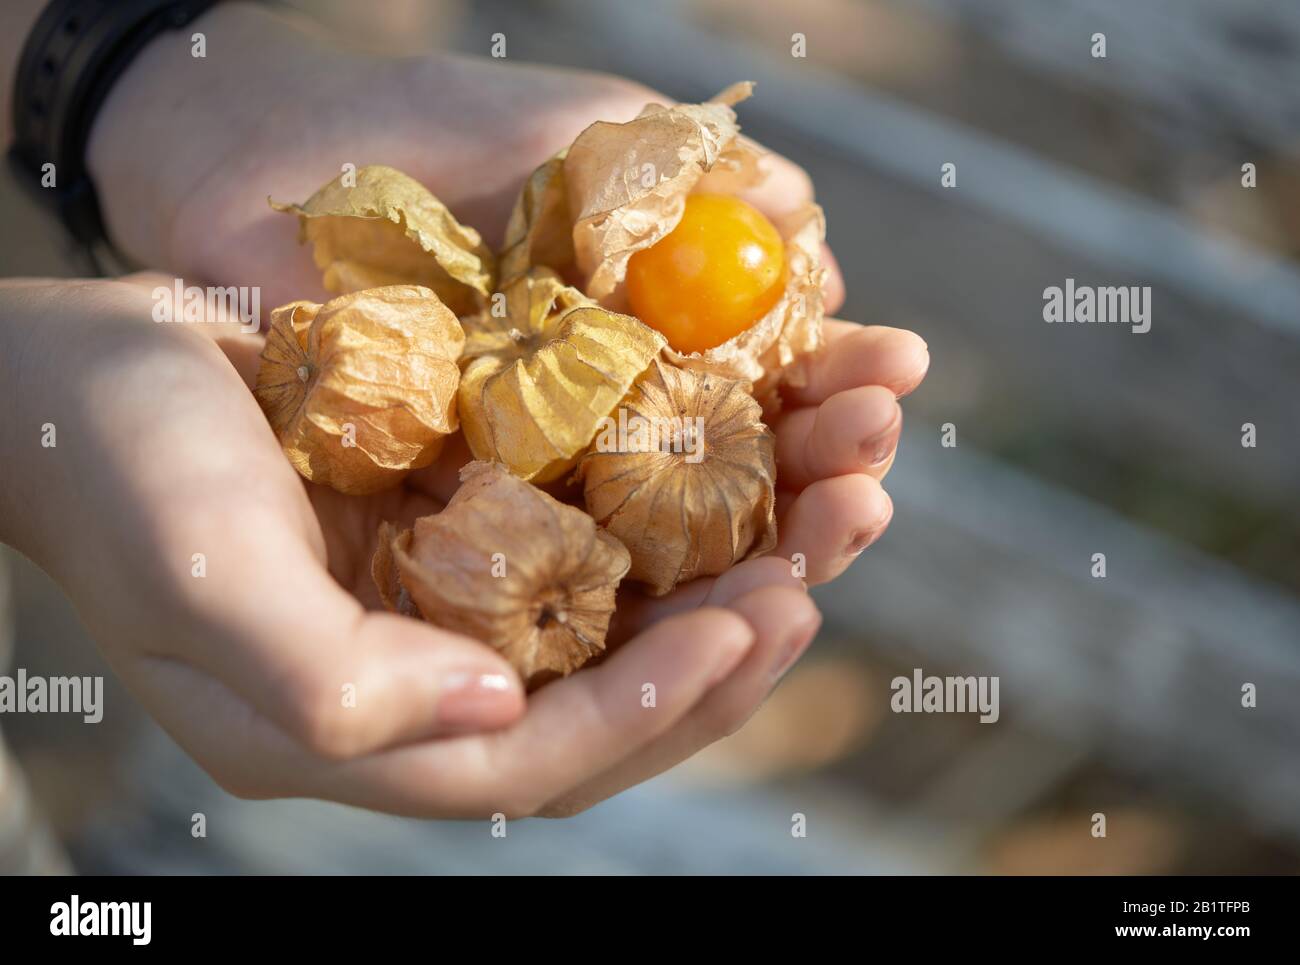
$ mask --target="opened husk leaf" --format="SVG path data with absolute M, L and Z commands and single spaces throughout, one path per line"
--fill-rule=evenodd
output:
M 737 119 L 731 105 L 750 96 L 752 84 L 740 82 L 704 104 L 667 107 L 650 103 L 635 120 L 624 123 L 596 122 L 583 131 L 568 150 L 564 163 L 564 177 L 577 266 L 584 280 L 584 292 L 603 304 L 623 309 L 622 286 L 630 256 L 664 238 L 681 219 L 686 196 L 708 177 L 708 190 L 713 193 L 734 193 L 761 180 L 757 164 L 759 153 L 753 143 L 739 139 Z
M 534 265 L 544 265 L 574 277 L 587 295 L 615 311 L 627 311 L 624 283 L 630 256 L 659 242 L 679 224 L 690 193 L 739 194 L 760 184 L 765 175 L 760 164 L 762 150 L 741 135 L 732 106 L 750 95 L 753 85 L 739 82 L 702 105 L 647 106 L 637 118 L 627 123 L 596 122 L 581 133 L 569 149 L 538 168 L 525 186 L 511 219 L 503 259 L 503 277 L 512 277 Z M 774 221 L 785 243 L 787 285 L 780 301 L 750 328 L 708 352 L 684 354 L 668 349 L 667 357 L 678 365 L 752 383 L 754 396 L 769 403 L 781 378 L 797 383 L 804 375 L 793 363 L 821 345 L 822 286 L 826 273 L 819 263 L 825 229 L 823 212 L 811 203 Z
M 576 476 L 583 484 L 586 507 L 596 521 L 621 541 L 631 553 L 630 578 L 644 582 L 656 596 L 697 577 L 721 574 L 738 561 L 770 551 L 776 544 L 774 440 L 746 383 L 656 362 L 628 393 L 618 415 L 619 435 L 601 434 L 578 464 Z
M 369 493 L 394 485 L 410 470 L 430 464 L 439 452 L 443 438 L 457 429 L 455 402 L 459 379 L 458 358 L 465 336 L 456 316 L 428 289 L 405 284 L 346 294 L 321 305 L 302 300 L 274 309 L 254 393 L 291 462 L 305 478 L 347 493 Z
M 534 269 L 505 287 L 504 314 L 499 317 L 489 310 L 463 320 L 467 335 L 458 405 L 466 440 L 476 458 L 500 461 L 521 478 L 539 483 L 555 480 L 567 472 L 639 374 L 644 372 L 666 343 L 662 336 L 633 318 L 599 308 L 546 269 Z
M 414 608 L 433 624 L 480 639 L 502 653 L 530 687 L 569 673 L 603 651 L 618 584 L 629 569 L 628 551 L 613 537 L 598 529 L 590 517 L 517 478 L 498 463 L 472 462 L 461 471 L 462 484 L 441 513 L 416 520 L 413 529 L 400 533 L 385 523 L 371 572 L 388 607 L 408 614 Z
M 335 178 L 301 205 L 270 202 L 275 210 L 299 215 L 301 241 L 312 241 L 314 262 L 324 273 L 324 285 L 329 291 L 341 293 L 401 283 L 416 284 L 432 289 L 457 315 L 476 310 L 488 297 L 494 285 L 494 258 L 476 230 L 458 223 L 448 210 L 426 187 L 398 170 L 380 165 L 369 165 Z
M 573 234 L 568 212 L 568 201 L 563 174 L 567 149 L 558 153 L 535 170 L 530 176 L 516 202 L 506 229 L 506 244 L 499 258 L 499 273 L 502 285 L 507 285 L 535 265 L 546 266 L 564 275 L 573 271 L 574 263 Z

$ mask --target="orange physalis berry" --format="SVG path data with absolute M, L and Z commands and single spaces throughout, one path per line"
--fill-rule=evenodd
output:
M 674 349 L 682 353 L 701 352 L 722 344 L 758 322 L 780 299 L 785 281 L 784 244 L 776 228 L 755 208 L 733 196 L 700 194 L 687 197 L 682 219 L 673 231 L 650 248 L 635 253 L 628 262 L 626 289 L 632 312 L 640 321 L 662 333 Z

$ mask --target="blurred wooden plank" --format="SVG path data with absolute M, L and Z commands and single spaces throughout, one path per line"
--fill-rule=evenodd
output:
M 1059 27 L 1054 7 L 1023 3 L 1015 9 L 1018 21 L 1043 20 L 1026 28 L 1061 32 L 1066 49 L 1051 58 L 1020 56 L 998 30 L 999 18 L 981 13 L 993 5 L 895 0 L 779 0 L 766 6 L 763 18 L 749 17 L 746 0 L 697 0 L 689 5 L 690 17 L 706 32 L 745 40 L 754 51 L 784 52 L 794 30 L 806 34 L 810 63 L 923 110 L 975 128 L 1033 154 L 1190 212 L 1210 225 L 1274 250 L 1300 255 L 1300 144 L 1265 145 L 1250 133 L 1249 112 L 1177 111 L 1117 81 L 1124 73 L 1158 71 L 1147 51 L 1169 46 L 1162 33 L 1137 32 L 1127 29 L 1115 39 L 1116 66 L 1089 57 L 1091 30 L 1080 36 L 1077 25 Z M 1258 164 L 1258 188 L 1244 193 L 1240 187 L 1241 165 L 1246 159 Z M 1199 85 L 1216 85 L 1218 74 L 1201 70 L 1195 78 Z M 1176 34 L 1183 18 L 1174 15 L 1158 27 Z M 1265 68 L 1268 61 L 1247 50 L 1242 58 Z M 1233 0 L 1212 0 L 1230 13 Z M 1201 60 L 1181 65 L 1196 72 Z
M 920 873 L 941 870 L 908 840 L 873 837 L 867 830 L 879 820 L 869 802 L 845 799 L 842 790 L 811 780 L 778 789 L 697 792 L 662 777 L 564 821 L 533 819 L 508 822 L 505 837 L 493 837 L 490 821 L 415 821 L 317 801 L 239 801 L 222 792 L 156 728 L 151 728 L 123 769 L 124 798 L 117 810 L 105 810 L 78 842 L 73 854 L 86 872 L 153 874 L 188 873 L 301 874 L 540 874 L 785 874 Z M 208 838 L 190 837 L 190 814 L 206 815 Z M 807 817 L 807 838 L 791 836 L 792 815 L 798 812 Z
M 897 6 L 934 12 L 958 21 L 963 29 L 989 38 L 1012 56 L 1052 74 L 1160 109 L 1168 126 L 1176 126 L 1184 143 L 1220 141 L 1224 138 L 1290 151 L 1300 147 L 1300 4 L 1276 0 L 1056 0 L 1047 14 L 1040 0 L 890 0 Z M 1107 35 L 1107 59 L 1091 58 L 1091 36 L 1098 31 Z
M 1099 506 L 1044 485 L 967 449 L 939 449 L 936 430 L 912 422 L 893 474 L 896 511 L 892 532 L 819 599 L 832 631 L 853 631 L 897 666 L 921 666 L 926 672 L 1000 675 L 1002 713 L 1008 724 L 1033 727 L 1101 752 L 1164 786 L 1196 787 L 1227 809 L 1300 842 L 1300 705 L 1292 697 L 1300 691 L 1300 601 L 1243 578 L 1232 568 L 1134 526 Z M 1242 708 L 1240 686 L 1249 681 L 1259 688 L 1259 707 Z M 1108 578 L 1090 577 L 1091 554 L 1107 553 Z
M 1013 824 L 1017 818 L 1051 795 L 1087 761 L 1091 749 L 1079 741 L 1062 741 L 1044 733 L 1019 728 L 1013 724 L 984 726 L 974 740 L 964 741 L 951 766 L 935 773 L 913 798 L 899 804 L 875 833 L 886 839 L 928 838 L 927 850 L 943 855 L 956 868 L 976 867 L 985 837 Z M 910 741 L 902 740 L 900 749 L 905 753 Z

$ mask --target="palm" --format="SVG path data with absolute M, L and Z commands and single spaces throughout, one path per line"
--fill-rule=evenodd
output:
M 370 610 L 382 605 L 370 574 L 370 567 L 381 522 L 390 521 L 408 525 L 417 517 L 439 512 L 443 503 L 407 484 L 394 489 L 368 496 L 345 496 L 323 486 L 307 484 L 306 489 L 325 540 L 329 572 L 337 582 Z

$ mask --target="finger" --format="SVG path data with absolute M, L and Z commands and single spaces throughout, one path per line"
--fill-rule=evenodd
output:
M 892 519 L 893 503 L 877 480 L 867 475 L 855 474 L 825 479 L 812 483 L 796 496 L 779 493 L 778 502 L 783 514 L 780 524 L 780 538 L 774 554 L 787 559 L 795 559 L 794 554 L 802 554 L 806 569 L 805 578 L 809 585 L 820 584 L 836 577 L 863 551 L 880 537 Z
M 745 619 L 727 610 L 712 607 L 662 622 L 604 664 L 548 686 L 534 695 L 528 715 L 512 728 L 495 735 L 448 738 L 388 750 L 344 762 L 313 754 L 215 678 L 179 660 L 150 658 L 131 673 L 133 686 L 155 695 L 161 724 L 225 789 L 246 798 L 309 796 L 396 814 L 425 817 L 519 816 L 533 813 L 547 801 L 606 770 L 677 723 L 713 684 L 726 677 L 747 654 L 756 637 Z M 644 706 L 645 683 L 654 683 L 654 706 Z
M 827 274 L 822 286 L 823 296 L 823 302 L 822 309 L 825 314 L 832 315 L 840 310 L 843 306 L 846 294 L 846 287 L 842 272 L 837 259 L 829 245 L 824 242 L 821 247 L 821 266 L 827 269 Z
M 768 586 L 784 585 L 796 588 L 804 588 L 803 580 L 794 575 L 794 569 L 788 560 L 771 555 L 740 562 L 717 577 L 702 578 L 680 586 L 664 596 L 656 597 L 637 592 L 629 592 L 625 598 L 620 598 L 610 636 L 616 643 L 668 617 L 707 605 L 721 605 L 752 590 Z
M 250 509 L 238 533 L 195 532 L 191 543 L 204 551 L 206 575 L 190 593 L 189 606 L 194 617 L 187 651 L 196 667 L 214 676 L 314 754 L 345 759 L 408 740 L 503 727 L 523 714 L 525 696 L 517 676 L 497 653 L 477 642 L 404 616 L 366 611 L 329 576 L 317 554 L 297 535 Z
M 820 479 L 861 472 L 881 479 L 892 462 L 902 428 L 902 411 L 891 390 L 875 385 L 853 388 L 833 395 L 820 405 L 782 413 L 775 424 L 777 477 L 781 489 L 797 491 Z
M 717 740 L 735 732 L 751 717 L 784 673 L 807 648 L 820 624 L 820 614 L 802 587 L 778 586 L 753 589 L 728 603 L 729 608 L 744 616 L 758 638 L 745 659 L 725 680 L 711 690 L 682 721 L 629 758 L 572 791 L 557 798 L 541 809 L 542 816 L 559 817 L 572 815 L 671 768 Z
M 495 735 L 455 738 L 390 750 L 361 760 L 308 769 L 288 777 L 297 788 L 289 793 L 320 796 L 364 807 L 415 816 L 524 816 L 536 812 L 544 803 L 603 772 L 675 725 L 713 685 L 728 675 L 749 651 L 756 637 L 746 620 L 727 610 L 709 607 L 660 622 L 600 665 L 544 687 L 532 696 L 527 715 L 516 725 Z
M 786 400 L 795 405 L 818 405 L 834 394 L 862 385 L 882 385 L 892 390 L 897 397 L 902 397 L 915 389 L 924 377 L 930 363 L 927 344 L 914 332 L 882 326 L 863 326 L 839 320 L 827 320 L 825 327 L 826 342 L 816 353 L 802 362 L 805 383 L 801 386 L 788 385 L 785 389 Z
M 740 197 L 771 218 L 777 219 L 794 212 L 813 202 L 814 190 L 811 178 L 803 168 L 781 155 L 767 151 L 760 157 L 759 166 L 764 175 L 760 183 L 741 192 Z

